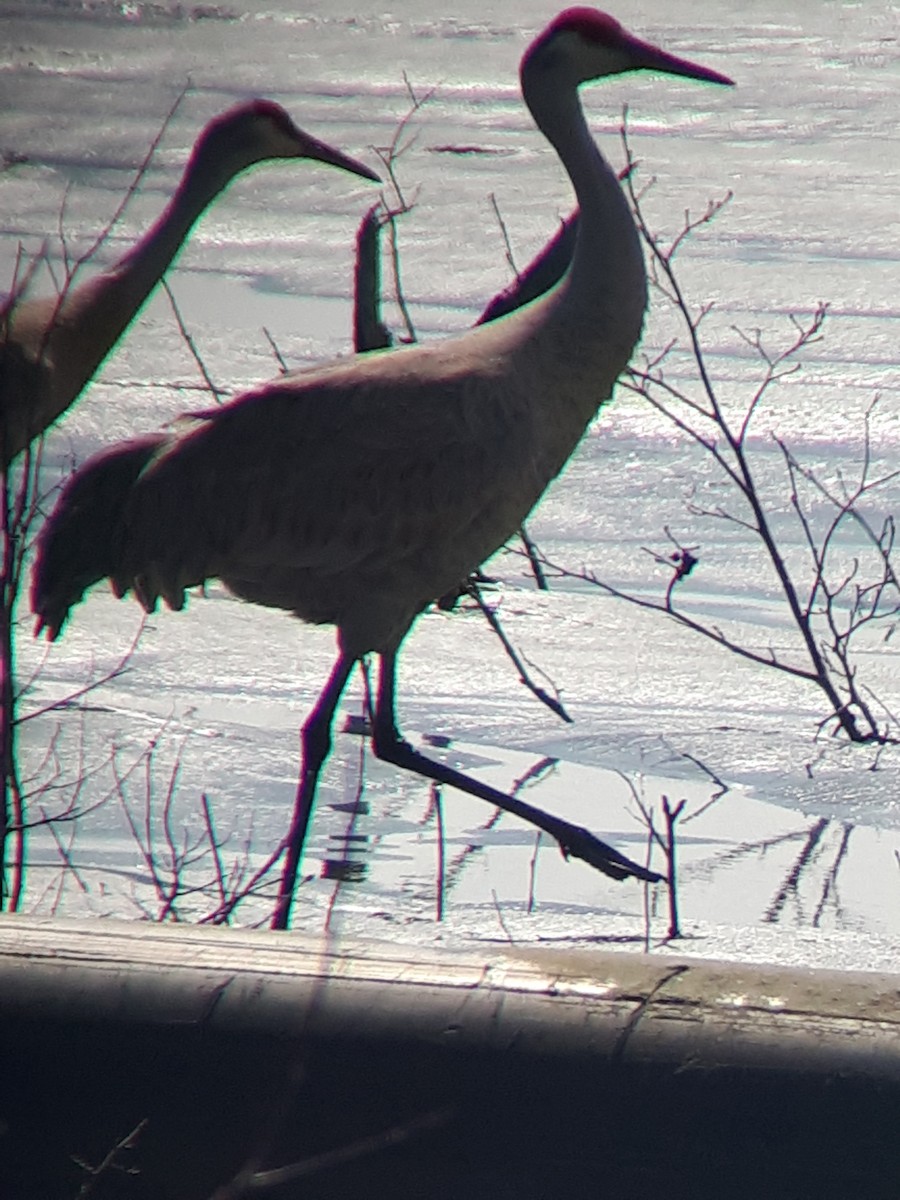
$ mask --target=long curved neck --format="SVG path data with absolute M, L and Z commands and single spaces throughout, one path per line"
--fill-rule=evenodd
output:
M 596 369 L 612 383 L 626 365 L 641 332 L 647 297 L 647 281 L 640 239 L 626 197 L 616 175 L 600 153 L 587 126 L 575 81 L 556 80 L 551 88 L 545 74 L 532 78 L 526 65 L 522 74 L 523 95 L 535 122 L 554 147 L 574 187 L 580 212 L 577 236 L 570 269 L 547 299 L 543 320 L 549 336 L 558 336 L 564 328 L 567 346 L 573 347 L 587 369 Z
M 114 266 L 79 285 L 75 279 L 59 297 L 18 301 L 7 316 L 0 331 L 0 470 L 72 405 L 129 325 L 182 246 L 193 225 L 215 197 L 241 171 L 261 157 L 253 148 L 232 146 L 216 131 L 197 142 L 176 190 L 165 209 L 146 234 Z
M 160 216 L 144 236 L 103 276 L 103 282 L 116 289 L 116 298 L 128 301 L 125 306 L 133 316 L 176 256 L 193 226 L 209 205 L 233 178 L 249 164 L 248 160 L 216 156 L 201 143 L 193 152 L 176 190 Z
M 12 336 L 32 362 L 41 382 L 33 396 L 20 398 L 31 408 L 27 418 L 34 435 L 47 427 L 76 399 L 130 324 L 182 246 L 193 225 L 226 184 L 249 163 L 245 158 L 227 157 L 201 142 L 194 150 L 173 196 L 147 233 L 110 268 L 87 281 L 69 288 L 58 300 L 25 302 L 11 320 Z
M 211 202 L 245 164 L 218 161 L 198 147 L 191 156 L 176 190 L 160 216 L 142 238 L 111 268 L 67 293 L 57 311 L 57 324 L 67 340 L 75 333 L 84 338 L 78 373 L 84 376 L 83 385 L 126 329 L 179 251 L 193 226 Z M 49 330 L 50 357 L 55 369 L 76 376 L 74 366 L 58 361 L 52 352 L 55 330 Z

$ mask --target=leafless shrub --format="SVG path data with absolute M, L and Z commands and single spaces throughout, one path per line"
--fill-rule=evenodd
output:
M 863 634 L 879 633 L 885 641 L 892 636 L 900 613 L 900 585 L 894 561 L 895 525 L 893 514 L 874 509 L 900 477 L 900 471 L 877 469 L 870 428 L 877 397 L 864 415 L 862 456 L 852 477 L 840 472 L 832 482 L 806 464 L 783 437 L 771 435 L 784 463 L 783 490 L 774 498 L 762 487 L 752 430 L 764 400 L 787 377 L 800 370 L 803 352 L 821 339 L 828 306 L 820 302 L 806 317 L 790 315 L 786 339 L 776 348 L 758 331 L 734 330 L 759 362 L 759 377 L 747 398 L 737 404 L 715 379 L 708 358 L 703 330 L 713 306 L 693 304 L 685 293 L 676 268 L 676 257 L 691 238 L 717 218 L 730 199 L 730 193 L 708 204 L 698 217 L 686 213 L 681 227 L 668 242 L 651 230 L 643 205 L 653 182 L 639 189 L 625 122 L 621 139 L 628 162 L 623 181 L 648 252 L 651 293 L 680 322 L 680 331 L 662 349 L 628 371 L 621 384 L 647 402 L 685 441 L 698 448 L 725 488 L 725 499 L 710 505 L 692 499 L 687 506 L 693 536 L 687 540 L 670 523 L 663 527 L 664 546 L 644 548 L 657 567 L 658 591 L 654 596 L 617 586 L 592 569 L 576 569 L 542 558 L 550 574 L 580 579 L 632 604 L 655 611 L 741 657 L 808 683 L 820 693 L 825 707 L 819 729 L 839 733 L 851 742 L 882 744 L 899 740 L 900 726 L 896 713 L 866 685 L 859 648 Z M 703 547 L 697 543 L 696 520 L 721 523 L 750 536 L 771 568 L 794 637 L 789 650 L 755 646 L 743 634 L 691 612 L 686 588 L 703 573 Z M 793 533 L 805 553 L 792 552 L 778 518 L 786 500 L 793 518 Z M 688 382 L 669 368 L 675 352 L 689 351 L 694 370 Z
M 18 679 L 16 643 L 22 620 L 20 606 L 27 580 L 27 566 L 40 520 L 51 494 L 44 486 L 42 472 L 44 441 L 42 435 L 27 445 L 9 467 L 0 469 L 0 911 L 18 911 L 23 902 L 27 831 L 35 823 L 29 820 L 29 804 L 37 804 L 42 813 L 37 825 L 56 820 L 39 801 L 41 786 L 29 788 L 22 780 L 17 741 L 21 724 L 47 710 L 26 710 L 25 701 L 33 680 L 23 683 Z M 58 262 L 55 266 L 48 242 L 30 257 L 20 245 L 9 293 L 0 310 L 0 360 L 16 351 L 9 349 L 10 320 L 39 270 L 48 271 L 56 291 L 55 314 L 89 262 L 97 255 L 137 192 L 162 137 L 183 98 L 183 91 L 173 103 L 112 217 L 84 251 L 74 254 L 66 230 L 66 196 L 60 206 L 57 230 Z M 118 668 L 85 685 L 79 696 L 102 685 L 127 664 L 127 654 Z M 51 315 L 44 337 L 48 339 L 53 329 L 55 316 Z M 60 706 L 75 700 L 75 695 L 56 703 Z M 0 459 L 5 464 L 10 456 L 4 451 Z M 53 735 L 47 752 L 52 759 Z M 3 397 L 7 406 L 12 402 L 9 396 Z
M 64 768 L 58 752 L 58 728 L 51 731 L 39 760 L 26 770 L 19 749 L 19 737 L 25 724 L 75 705 L 125 671 L 140 639 L 140 631 L 115 665 L 92 675 L 84 685 L 49 703 L 31 704 L 30 699 L 40 676 L 40 664 L 33 675 L 24 678 L 18 670 L 17 637 L 29 620 L 20 613 L 25 591 L 30 554 L 47 496 L 42 492 L 40 470 L 44 443 L 40 440 L 25 450 L 14 470 L 0 476 L 0 693 L 0 910 L 15 912 L 23 905 L 29 831 L 42 826 L 73 821 L 84 811 L 83 791 L 92 769 L 80 757 L 77 775 Z
M 194 801 L 179 789 L 184 746 L 168 746 L 168 764 L 160 759 L 164 729 L 137 759 L 123 769 L 119 754 L 113 754 L 111 764 L 114 781 L 114 797 L 142 867 L 131 896 L 143 918 L 156 922 L 187 922 L 199 924 L 229 924 L 241 908 L 250 910 L 245 924 L 264 923 L 274 900 L 274 871 L 284 849 L 281 843 L 265 853 L 256 852 L 252 827 L 244 831 L 238 842 L 219 833 L 210 796 L 204 792 Z

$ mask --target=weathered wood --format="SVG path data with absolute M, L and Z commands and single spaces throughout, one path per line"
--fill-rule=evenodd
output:
M 563 952 L 520 946 L 450 951 L 186 926 L 98 922 L 39 921 L 4 916 L 0 920 L 0 1017 L 206 1024 L 221 1030 L 332 1036 L 349 1017 L 375 1035 L 400 1032 L 405 1039 L 439 1036 L 452 1021 L 457 1041 L 501 1044 L 514 1039 L 518 1054 L 551 1048 L 558 1053 L 612 1053 L 630 1058 L 692 1056 L 692 1061 L 727 1067 L 760 1060 L 794 1067 L 801 1054 L 804 1070 L 856 1070 L 900 1084 L 900 976 L 791 969 L 656 956 L 586 951 Z
M 303 1160 L 305 1173 L 275 1195 L 344 1196 L 362 1187 L 371 1195 L 526 1197 L 597 1195 L 598 1173 L 621 1190 L 664 1184 L 668 1195 L 895 1196 L 900 1178 L 900 976 L 798 970 L 591 951 L 556 952 L 511 945 L 450 952 L 222 929 L 97 922 L 50 922 L 0 917 L 0 1050 L 8 1134 L 16 1200 L 78 1194 L 74 1153 L 96 1162 L 146 1117 L 137 1148 L 121 1154 L 141 1167 L 138 1177 L 112 1172 L 96 1196 L 204 1197 L 252 1156 L 266 1169 Z

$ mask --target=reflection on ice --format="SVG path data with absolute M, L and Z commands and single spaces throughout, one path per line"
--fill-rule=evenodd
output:
M 566 862 L 548 838 L 508 816 L 455 791 L 436 792 L 423 780 L 402 777 L 366 757 L 361 776 L 343 759 L 338 772 L 344 781 L 334 793 L 334 777 L 320 807 L 298 892 L 295 927 L 365 937 L 382 936 L 387 922 L 393 939 L 414 944 L 481 939 L 562 945 L 619 945 L 690 954 L 876 969 L 891 967 L 900 921 L 894 900 L 900 836 L 829 818 L 802 815 L 708 783 L 645 774 L 632 781 L 621 774 L 546 756 L 456 742 L 450 756 L 490 783 L 527 789 L 530 802 L 596 830 L 630 855 L 664 869 L 658 849 L 651 850 L 642 807 L 659 822 L 662 796 L 686 802 L 677 830 L 678 892 L 683 938 L 671 943 L 666 938 L 668 910 L 665 888 L 612 883 L 576 862 Z M 142 783 L 132 809 L 135 826 L 123 825 L 104 810 L 82 820 L 62 856 L 46 832 L 35 830 L 31 887 L 39 912 L 54 904 L 67 913 L 153 913 L 161 876 L 167 875 L 161 830 L 152 865 L 135 827 L 148 792 Z M 216 854 L 234 881 L 239 860 L 246 855 L 245 880 L 263 863 L 287 820 L 287 808 L 258 820 L 250 808 L 235 816 L 219 804 L 211 817 L 219 838 Z M 197 817 L 182 800 L 167 820 L 177 843 L 199 848 L 181 867 L 177 915 L 202 919 L 217 907 L 211 849 L 199 834 Z M 266 919 L 277 875 L 271 871 L 233 913 L 241 923 Z M 169 777 L 160 764 L 160 788 Z

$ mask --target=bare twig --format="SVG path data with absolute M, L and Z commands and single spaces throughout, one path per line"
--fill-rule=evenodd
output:
M 686 802 L 684 798 L 672 807 L 667 796 L 663 795 L 662 804 L 666 827 L 665 850 L 666 855 L 669 908 L 669 917 L 668 940 L 676 939 L 681 937 L 678 913 L 677 861 L 677 842 L 675 826 L 685 807 Z
M 565 710 L 558 696 L 552 696 L 543 688 L 534 682 L 526 668 L 522 659 L 513 647 L 505 633 L 495 611 L 485 602 L 477 583 L 470 581 L 468 591 L 475 601 L 500 641 L 505 651 L 515 667 L 519 675 L 520 682 L 530 690 L 537 698 L 566 723 L 572 723 L 572 719 Z
M 397 171 L 397 164 L 415 142 L 415 135 L 408 135 L 409 124 L 419 111 L 435 94 L 437 87 L 433 87 L 420 96 L 416 94 L 405 72 L 403 77 L 409 101 L 408 110 L 396 125 L 391 141 L 387 146 L 373 148 L 383 163 L 393 195 L 391 201 L 382 196 L 383 212 L 381 220 L 388 230 L 394 295 L 406 332 L 406 340 L 416 342 L 417 336 L 402 284 L 397 222 L 400 217 L 412 211 L 415 205 L 415 197 L 408 199 L 400 183 Z
M 79 1157 L 74 1160 L 87 1175 L 78 1192 L 78 1200 L 86 1200 L 91 1196 L 102 1179 L 115 1172 L 129 1174 L 133 1173 L 132 1168 L 123 1165 L 120 1161 L 126 1152 L 134 1150 L 149 1123 L 149 1118 L 143 1118 L 132 1130 L 113 1146 L 101 1162 L 95 1168 Z
M 536 875 L 539 851 L 541 846 L 542 838 L 542 830 L 537 830 L 535 834 L 534 849 L 530 862 L 529 873 L 529 886 L 527 906 L 527 913 L 533 914 L 536 904 Z
M 444 917 L 445 854 L 445 831 L 441 787 L 436 782 L 432 782 L 431 790 L 432 796 L 432 804 L 436 815 L 437 837 L 437 868 L 436 891 L 436 919 L 438 923 L 442 922 Z
M 205 385 L 217 403 L 221 404 L 227 393 L 216 385 L 212 379 L 206 366 L 187 327 L 177 302 L 168 281 L 164 278 L 159 282 L 168 299 L 182 338 L 190 352 L 203 378 Z

